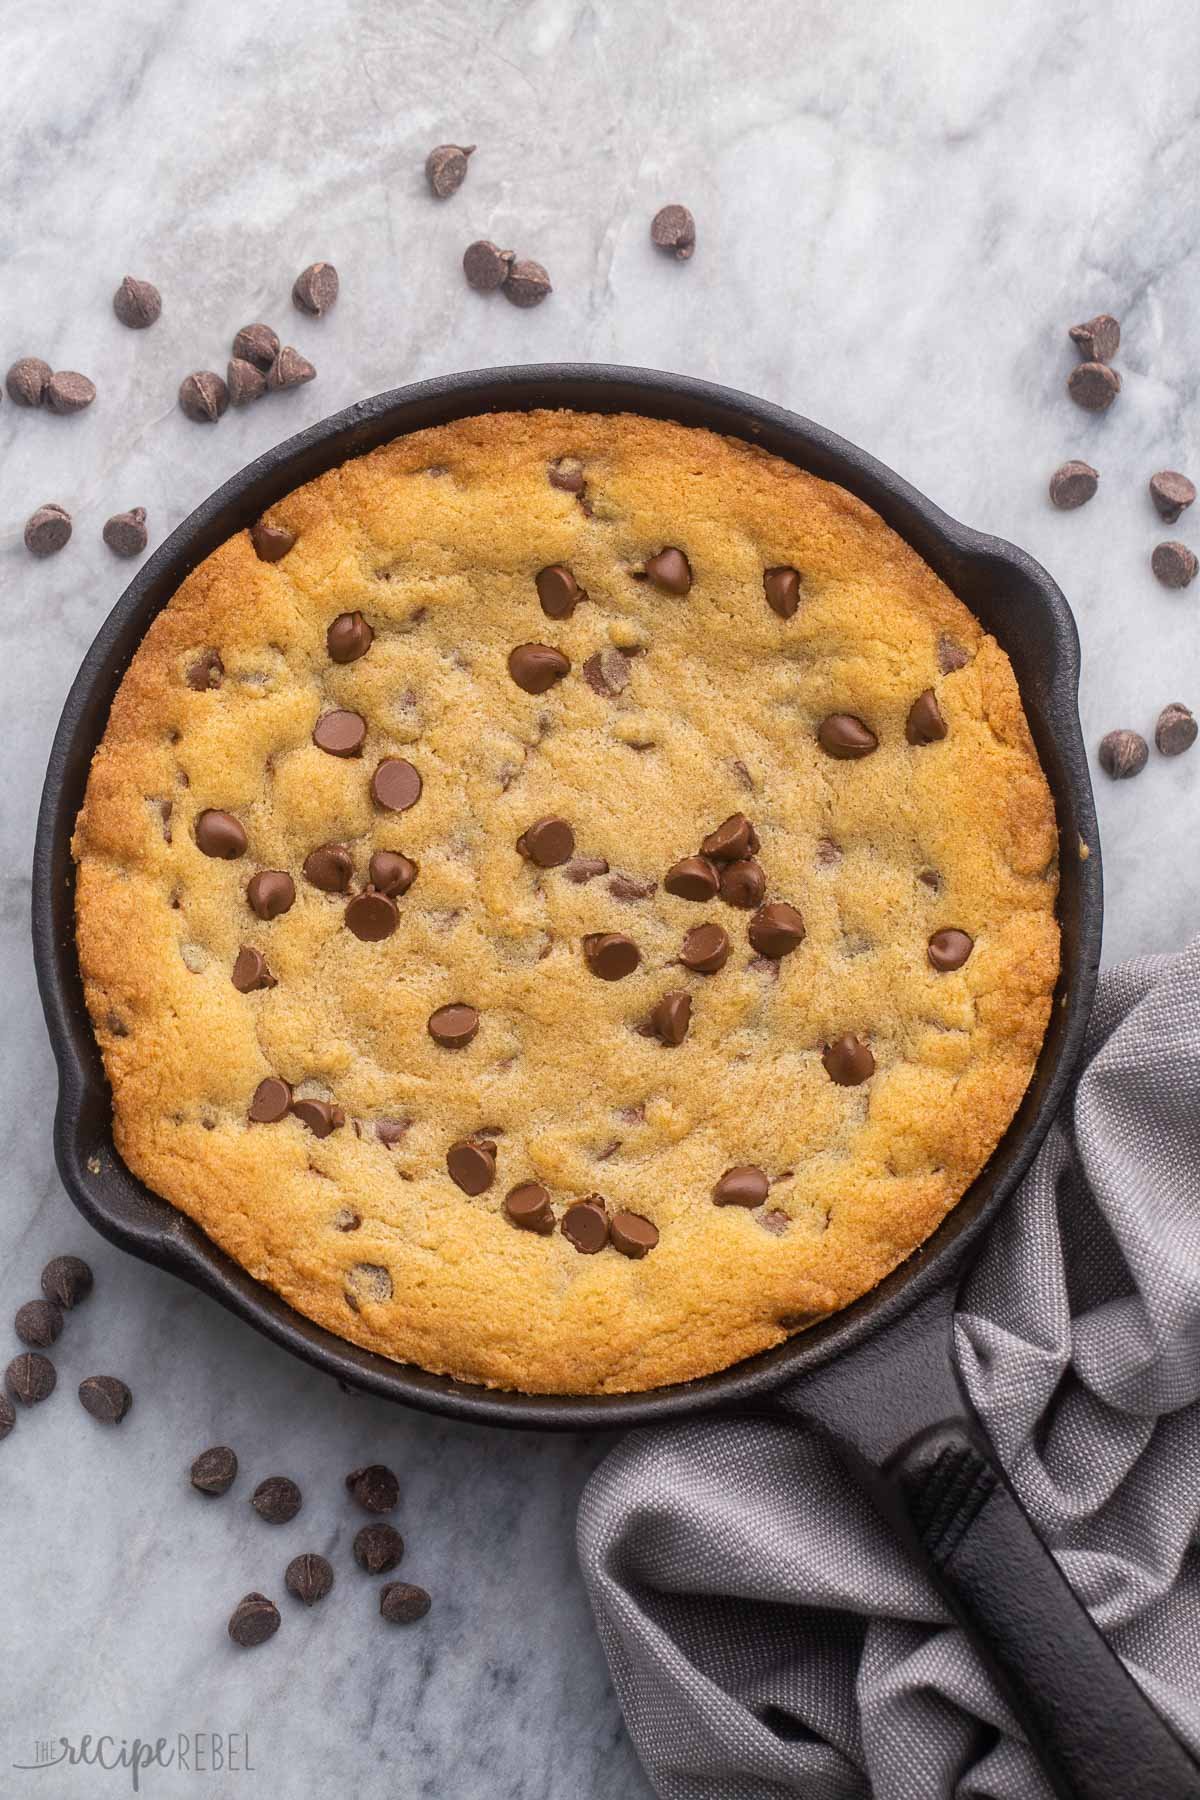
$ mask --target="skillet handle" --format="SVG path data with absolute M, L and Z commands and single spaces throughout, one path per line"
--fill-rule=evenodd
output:
M 950 1421 L 927 1430 L 897 1451 L 885 1465 L 886 1480 L 876 1498 L 906 1538 L 914 1535 L 944 1599 L 990 1669 L 1058 1795 L 1065 1800 L 1112 1800 L 1117 1794 L 1143 1800 L 1200 1800 L 1200 1769 L 1099 1634 L 1013 1494 L 964 1421 Z

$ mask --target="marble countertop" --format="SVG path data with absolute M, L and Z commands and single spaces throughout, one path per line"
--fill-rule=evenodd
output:
M 1200 287 L 1192 197 L 1200 124 L 1182 69 L 1200 60 L 1200 14 L 1155 0 L 1095 0 L 1089 5 L 764 0 L 750 9 L 696 0 L 635 9 L 568 0 L 379 6 L 364 0 L 174 0 L 170 6 L 56 0 L 0 19 L 7 127 L 0 162 L 3 364 L 28 353 L 95 378 L 98 402 L 68 420 L 0 405 L 0 568 L 5 734 L 2 907 L 4 989 L 0 1316 L 34 1293 L 46 1257 L 75 1249 L 95 1264 L 98 1288 L 59 1344 L 60 1389 L 0 1449 L 6 1551 L 0 1703 L 0 1794 L 67 1796 L 128 1792 L 128 1774 L 17 1769 L 47 1736 L 249 1733 L 253 1774 L 150 1773 L 145 1793 L 588 1799 L 648 1792 L 620 1723 L 573 1560 L 573 1510 L 603 1442 L 497 1435 L 428 1420 L 341 1393 L 202 1298 L 96 1239 L 65 1200 L 51 1157 L 54 1078 L 28 955 L 29 860 L 43 765 L 69 679 L 130 572 L 99 541 L 108 514 L 142 504 L 155 542 L 255 453 L 359 397 L 437 372 L 524 361 L 597 359 L 703 374 L 796 408 L 866 446 L 966 522 L 1015 540 L 1051 568 L 1076 610 L 1085 652 L 1082 709 L 1089 744 L 1117 724 L 1146 733 L 1168 700 L 1200 704 L 1200 588 L 1172 595 L 1151 579 L 1148 553 L 1162 535 L 1200 542 L 1200 511 L 1164 533 L 1145 493 L 1155 468 L 1200 469 L 1196 399 Z M 1098 781 L 1108 900 L 1105 958 L 1177 947 L 1192 930 L 1200 807 L 1200 750 L 1120 786 Z M 393 1632 L 372 1616 L 372 1585 L 351 1566 L 343 1473 L 372 1459 L 401 1472 L 407 1573 L 436 1596 L 424 1626 Z M 193 367 L 222 367 L 233 330 L 262 317 L 315 361 L 316 382 L 200 429 L 175 409 L 177 381 Z M 285 1629 L 269 1648 L 239 1655 L 222 1635 L 229 1608 L 249 1588 L 280 1592 L 283 1564 L 305 1547 L 333 1554 L 339 1587 L 311 1616 L 284 1600 Z M 1123 393 L 1106 416 L 1085 415 L 1066 398 L 1067 325 L 1103 308 L 1121 317 Z M 464 244 L 482 234 L 545 263 L 556 292 L 533 313 L 467 291 L 457 268 Z M 186 1489 L 186 1463 L 210 1441 L 235 1445 L 246 1473 L 232 1497 L 207 1504 Z M 71 1389 L 97 1369 L 124 1374 L 137 1398 L 119 1432 L 86 1419 Z M 244 1504 L 251 1479 L 279 1470 L 300 1479 L 309 1500 L 293 1525 L 269 1529 Z M 463 192 L 438 206 L 421 180 L 425 150 L 454 137 L 480 145 Z M 700 247 L 684 266 L 651 251 L 648 218 L 673 198 L 695 210 Z M 159 284 L 164 316 L 148 333 L 123 331 L 108 304 L 126 271 Z M 292 311 L 291 278 L 317 257 L 341 270 L 340 304 L 319 322 Z M 74 514 L 71 545 L 43 564 L 22 550 L 23 519 L 48 499 Z M 1068 456 L 1100 468 L 1099 496 L 1074 515 L 1051 510 L 1045 481 Z

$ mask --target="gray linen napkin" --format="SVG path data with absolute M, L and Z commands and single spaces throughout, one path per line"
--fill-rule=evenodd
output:
M 807 1800 L 1039 1800 L 1051 1792 L 970 1646 L 820 1440 L 801 1429 L 750 1419 L 631 1433 L 598 1468 L 585 1492 L 577 1532 L 582 1567 L 627 1726 L 662 1800 L 750 1800 L 803 1793 Z M 1029 1513 L 1110 1642 L 1193 1751 L 1200 1752 L 1200 965 L 1200 938 L 1178 957 L 1141 959 L 1103 977 L 1082 1074 L 1031 1171 L 1005 1211 L 964 1291 L 956 1321 L 956 1351 L 973 1401 Z

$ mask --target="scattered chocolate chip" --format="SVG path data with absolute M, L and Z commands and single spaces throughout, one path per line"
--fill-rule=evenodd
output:
M 935 870 L 927 868 L 919 872 L 918 879 L 921 883 L 935 893 L 941 891 L 942 881 L 940 876 Z
M 356 661 L 368 652 L 374 640 L 374 631 L 360 611 L 339 614 L 328 627 L 326 638 L 328 654 L 333 662 L 342 665 Z
M 369 878 L 371 885 L 381 893 L 394 898 L 402 896 L 411 887 L 419 872 L 417 863 L 397 852 L 381 850 L 373 853 L 369 863 Z
M 793 566 L 780 566 L 764 570 L 763 581 L 765 597 L 770 608 L 781 618 L 786 620 L 792 618 L 798 610 L 800 593 L 800 575 Z
M 718 972 L 725 964 L 729 956 L 731 947 L 729 938 L 723 928 L 718 925 L 707 923 L 691 928 L 685 935 L 680 953 L 680 959 L 684 965 L 695 972 L 708 975 Z
M 632 1259 L 642 1259 L 658 1244 L 660 1234 L 651 1221 L 630 1211 L 618 1211 L 611 1220 L 610 1231 L 610 1241 L 617 1251 Z
M 339 295 L 339 279 L 335 266 L 326 262 L 315 262 L 302 271 L 295 281 L 292 291 L 292 300 L 297 309 L 310 316 L 320 317 L 334 306 Z
M 716 829 L 702 840 L 701 850 L 704 856 L 718 862 L 735 862 L 744 860 L 756 854 L 760 847 L 758 836 L 753 825 L 743 813 L 738 812 L 729 816 Z
M 146 549 L 148 541 L 145 508 L 136 507 L 128 511 L 113 515 L 105 523 L 102 529 L 102 540 L 116 555 L 127 558 L 139 555 Z
M 144 329 L 156 322 L 161 313 L 161 296 L 158 289 L 151 283 L 127 275 L 113 295 L 113 310 L 120 323 L 131 329 Z
M 520 855 L 543 868 L 556 867 L 568 862 L 574 851 L 575 839 L 573 829 L 566 820 L 558 817 L 547 816 L 532 822 L 515 842 Z
M 835 1084 L 842 1086 L 856 1086 L 869 1079 L 875 1070 L 875 1059 L 869 1047 L 852 1034 L 845 1034 L 824 1048 L 822 1061 L 828 1075 Z
M 412 1624 L 428 1614 L 431 1607 L 431 1598 L 423 1588 L 409 1583 L 395 1582 L 384 1586 L 380 1594 L 380 1614 L 388 1622 L 394 1624 Z
M 597 857 L 579 857 L 562 869 L 564 876 L 574 884 L 581 885 L 609 872 L 609 864 L 605 859 Z
M 469 1045 L 478 1032 L 480 1020 L 478 1011 L 466 1003 L 452 1003 L 435 1010 L 429 1017 L 427 1027 L 429 1034 L 439 1046 L 453 1050 L 461 1049 Z
M 408 810 L 419 800 L 422 790 L 422 780 L 416 768 L 404 758 L 390 757 L 380 761 L 372 777 L 371 790 L 374 802 L 386 811 L 400 812 Z
M 946 634 L 941 634 L 938 643 L 938 660 L 940 673 L 948 674 L 965 667 L 969 660 L 969 655 L 966 649 Z
M 48 1349 L 60 1335 L 64 1320 L 62 1307 L 55 1301 L 40 1299 L 25 1303 L 17 1311 L 14 1321 L 14 1329 L 20 1341 L 28 1347 L 38 1349 Z
M 818 731 L 818 741 L 827 754 L 836 759 L 843 760 L 861 759 L 878 749 L 878 738 L 861 719 L 854 715 L 840 713 L 829 715 L 821 724 Z
M 753 1208 L 762 1204 L 767 1197 L 769 1186 L 768 1177 L 762 1169 L 753 1165 L 734 1166 L 724 1172 L 712 1190 L 713 1203 L 721 1206 L 730 1205 Z
M 1120 342 L 1120 325 L 1112 315 L 1100 314 L 1086 322 L 1069 328 L 1069 337 L 1086 360 L 1099 363 L 1109 363 L 1117 352 Z
M 15 1427 L 16 1419 L 16 1413 L 12 1404 L 4 1394 L 0 1393 L 0 1441 L 4 1440 Z
M 37 509 L 28 519 L 24 528 L 24 543 L 27 550 L 36 557 L 45 558 L 60 551 L 70 539 L 72 532 L 72 522 L 69 513 L 56 503 L 46 503 Z
M 231 980 L 236 990 L 245 993 L 273 988 L 277 983 L 262 953 L 253 947 L 244 946 L 239 949 L 232 971 Z
M 1180 472 L 1165 470 L 1156 473 L 1150 478 L 1149 489 L 1155 508 L 1164 522 L 1174 523 L 1184 510 L 1192 505 L 1196 497 L 1196 487 L 1190 479 Z
M 690 591 L 693 579 L 690 563 L 682 551 L 675 547 L 667 546 L 647 560 L 644 567 L 645 577 L 657 591 L 676 596 L 684 596 Z
M 580 588 L 571 570 L 563 564 L 553 564 L 542 568 L 535 577 L 535 585 L 543 612 L 549 617 L 557 619 L 570 617 L 578 603 L 587 599 L 587 593 Z
M 404 1543 L 400 1533 L 391 1525 L 382 1521 L 367 1524 L 360 1528 L 353 1541 L 353 1554 L 360 1567 L 372 1575 L 391 1572 L 403 1558 Z
M 192 1486 L 202 1493 L 213 1497 L 224 1495 L 232 1485 L 238 1471 L 238 1460 L 233 1450 L 227 1446 L 213 1446 L 198 1455 L 191 1465 L 190 1478 Z
M 508 275 L 500 290 L 513 305 L 525 309 L 537 306 L 553 291 L 547 271 L 541 264 L 531 259 L 517 259 L 510 264 Z
M 690 995 L 685 991 L 672 991 L 663 996 L 656 1004 L 650 1015 L 650 1028 L 664 1045 L 675 1047 L 681 1044 L 687 1036 L 691 1020 L 692 1004 Z
M 760 906 L 766 890 L 766 876 L 760 864 L 753 857 L 722 865 L 720 877 L 720 896 L 726 903 L 740 909 L 748 910 Z
M 695 221 L 689 209 L 681 204 L 672 203 L 660 208 L 651 221 L 650 233 L 653 244 L 658 248 L 673 254 L 676 260 L 689 260 L 694 253 L 696 238 Z
M 228 1635 L 240 1647 L 257 1647 L 274 1635 L 280 1624 L 280 1614 L 274 1603 L 259 1593 L 250 1593 L 239 1602 L 228 1622 Z
M 43 403 L 45 388 L 53 373 L 49 364 L 37 357 L 24 357 L 17 360 L 8 370 L 5 385 L 10 398 L 18 405 L 36 407 Z
M 489 292 L 500 288 L 507 280 L 515 258 L 512 251 L 500 249 L 489 240 L 477 240 L 470 244 L 464 252 L 462 262 L 465 277 L 469 286 L 476 291 Z
M 1188 750 L 1197 739 L 1197 722 L 1192 711 L 1181 703 L 1169 703 L 1161 712 L 1156 724 L 1155 743 L 1159 752 L 1166 756 L 1176 756 Z
M 291 1109 L 295 1117 L 318 1139 L 323 1139 L 345 1124 L 345 1115 L 341 1107 L 328 1100 L 313 1098 L 293 1100 Z
M 1079 363 L 1068 376 L 1067 385 L 1071 398 L 1082 408 L 1092 411 L 1103 411 L 1109 407 L 1121 388 L 1121 379 L 1118 373 L 1107 365 L 1097 361 Z
M 1181 589 L 1189 585 L 1197 573 L 1198 562 L 1195 553 L 1180 541 L 1166 541 L 1155 546 L 1151 558 L 1151 567 L 1156 578 L 1165 586 L 1172 589 Z
M 602 1200 L 596 1195 L 587 1200 L 570 1205 L 563 1214 L 560 1224 L 561 1231 L 579 1253 L 594 1254 L 600 1251 L 609 1240 L 610 1228 L 608 1216 Z
M 235 408 L 246 406 L 265 396 L 267 389 L 265 373 L 246 359 L 232 358 L 227 363 L 226 381 L 230 404 Z
M 280 350 L 280 341 L 276 333 L 268 326 L 262 323 L 254 323 L 238 331 L 232 342 L 232 354 L 235 359 L 246 361 L 265 374 L 271 367 Z
M 317 373 L 312 363 L 291 346 L 282 346 L 267 374 L 267 388 L 278 391 L 287 390 L 313 380 Z
M 516 685 L 529 694 L 538 695 L 546 692 L 569 672 L 571 665 L 569 659 L 560 651 L 550 646 L 534 643 L 517 645 L 510 653 L 507 660 L 508 671 Z
M 114 1425 L 120 1423 L 128 1413 L 132 1404 L 132 1394 L 126 1383 L 117 1377 L 103 1375 L 85 1378 L 80 1384 L 77 1395 L 85 1411 L 99 1422 Z
M 720 882 L 719 873 L 713 861 L 705 856 L 690 856 L 679 860 L 667 871 L 663 883 L 664 889 L 675 896 L 693 901 L 706 902 L 716 896 Z
M 974 948 L 974 941 L 966 932 L 954 927 L 947 927 L 937 931 L 929 938 L 927 950 L 929 962 L 938 972 L 952 972 L 963 966 Z
M 290 1561 L 285 1572 L 285 1586 L 290 1593 L 310 1608 L 330 1592 L 334 1583 L 334 1572 L 327 1559 L 316 1553 L 301 1553 Z
M 547 475 L 551 486 L 579 497 L 586 489 L 586 481 L 582 464 L 576 457 L 562 457 L 548 464 Z
M 308 854 L 302 866 L 304 877 L 313 886 L 325 893 L 346 893 L 349 889 L 353 874 L 353 857 L 346 846 L 335 843 L 327 843 L 317 847 Z
M 352 1498 L 367 1512 L 377 1515 L 393 1511 L 398 1503 L 400 1492 L 398 1479 L 392 1470 L 384 1465 L 375 1464 L 355 1469 L 345 1478 L 345 1485 Z
M 54 413 L 64 415 L 76 413 L 89 407 L 96 398 L 96 387 L 90 379 L 75 371 L 55 371 L 48 380 L 43 391 L 42 403 Z
M 297 540 L 296 534 L 286 528 L 269 523 L 265 519 L 257 522 L 250 530 L 251 543 L 259 560 L 270 563 L 278 562 L 291 551 Z
M 906 719 L 906 739 L 910 745 L 924 746 L 946 738 L 948 729 L 932 689 L 926 689 L 918 697 L 911 707 Z
M 320 750 L 337 757 L 346 758 L 360 756 L 367 734 L 366 721 L 358 713 L 345 709 L 335 709 L 320 716 L 312 732 L 312 741 Z
M 593 974 L 606 981 L 620 980 L 632 973 L 640 964 L 640 952 L 632 939 L 621 933 L 593 933 L 585 935 L 582 946 L 587 965 Z
M 751 946 L 760 954 L 777 960 L 793 951 L 804 941 L 805 927 L 801 914 L 787 903 L 773 902 L 761 907 L 750 923 L 748 935 Z
M 504 1204 L 504 1211 L 511 1222 L 522 1229 L 529 1230 L 541 1235 L 549 1235 L 553 1230 L 555 1221 L 549 1195 L 544 1187 L 534 1182 L 526 1182 L 513 1187 L 507 1195 Z
M 214 648 L 206 651 L 189 667 L 185 678 L 188 686 L 196 691 L 206 691 L 220 687 L 224 674 L 224 665 L 218 652 Z
M 1098 473 L 1093 467 L 1079 460 L 1072 460 L 1061 465 L 1050 478 L 1049 493 L 1052 504 L 1060 510 L 1073 510 L 1083 505 L 1095 495 L 1098 485 Z
M 57 1379 L 54 1365 L 38 1351 L 29 1351 L 19 1355 L 10 1362 L 5 1372 L 5 1385 L 11 1397 L 25 1407 L 30 1407 L 43 1401 L 54 1391 Z
M 250 1498 L 250 1504 L 264 1521 L 273 1524 L 287 1523 L 298 1514 L 302 1505 L 302 1494 L 297 1484 L 289 1478 L 277 1474 L 263 1480 L 255 1489 Z
M 335 1215 L 332 1221 L 333 1228 L 342 1233 L 348 1233 L 360 1229 L 362 1224 L 362 1215 L 349 1207 L 341 1207 Z
M 80 1258 L 68 1255 L 54 1258 L 44 1267 L 40 1279 L 43 1296 L 70 1311 L 90 1295 L 94 1282 L 92 1271 L 87 1263 Z
M 414 1122 L 410 1119 L 394 1119 L 382 1118 L 376 1121 L 375 1129 L 378 1140 L 389 1148 L 402 1141 Z
M 263 1123 L 280 1122 L 292 1108 L 292 1089 L 288 1083 L 277 1077 L 267 1077 L 256 1087 L 248 1112 L 250 1122 Z
M 434 196 L 443 199 L 450 197 L 462 186 L 468 171 L 468 159 L 477 146 L 463 146 L 444 144 L 436 147 L 428 153 L 425 164 L 426 179 Z
M 488 1190 L 494 1184 L 496 1169 L 496 1146 L 488 1140 L 460 1139 L 450 1146 L 446 1156 L 447 1171 L 454 1182 L 467 1195 L 476 1196 Z
M 608 891 L 615 898 L 623 902 L 634 902 L 649 898 L 655 893 L 657 885 L 653 880 L 639 880 L 623 872 L 615 872 L 608 883 Z
M 215 423 L 226 411 L 229 401 L 229 394 L 226 382 L 213 371 L 197 371 L 185 377 L 178 390 L 178 404 L 185 415 L 194 422 Z
M 290 875 L 280 870 L 263 870 L 255 874 L 247 884 L 247 901 L 255 915 L 266 922 L 287 912 L 295 902 L 295 885 Z
M 393 1283 L 388 1270 L 381 1265 L 368 1263 L 355 1264 L 347 1273 L 344 1295 L 347 1304 L 354 1312 L 359 1312 L 364 1304 L 376 1305 L 385 1303 L 393 1297 Z
M 630 666 L 628 657 L 616 648 L 607 648 L 587 658 L 582 666 L 582 674 L 591 689 L 603 698 L 614 698 L 628 686 L 630 677 Z
M 399 922 L 398 910 L 393 899 L 384 893 L 369 889 L 351 899 L 345 910 L 345 924 L 358 939 L 365 942 L 381 942 L 392 935 Z
M 826 867 L 835 866 L 842 860 L 842 852 L 840 846 L 833 840 L 826 837 L 817 841 L 816 848 L 816 859 L 819 864 Z

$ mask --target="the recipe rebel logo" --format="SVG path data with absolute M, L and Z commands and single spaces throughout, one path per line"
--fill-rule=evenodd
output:
M 133 1794 L 140 1793 L 143 1774 L 155 1768 L 203 1776 L 254 1773 L 250 1743 L 247 1733 L 185 1732 L 149 1741 L 88 1733 L 73 1739 L 66 1736 L 41 1738 L 35 1741 L 32 1760 L 13 1760 L 12 1768 L 33 1774 L 57 1768 L 82 1768 L 127 1773 Z

